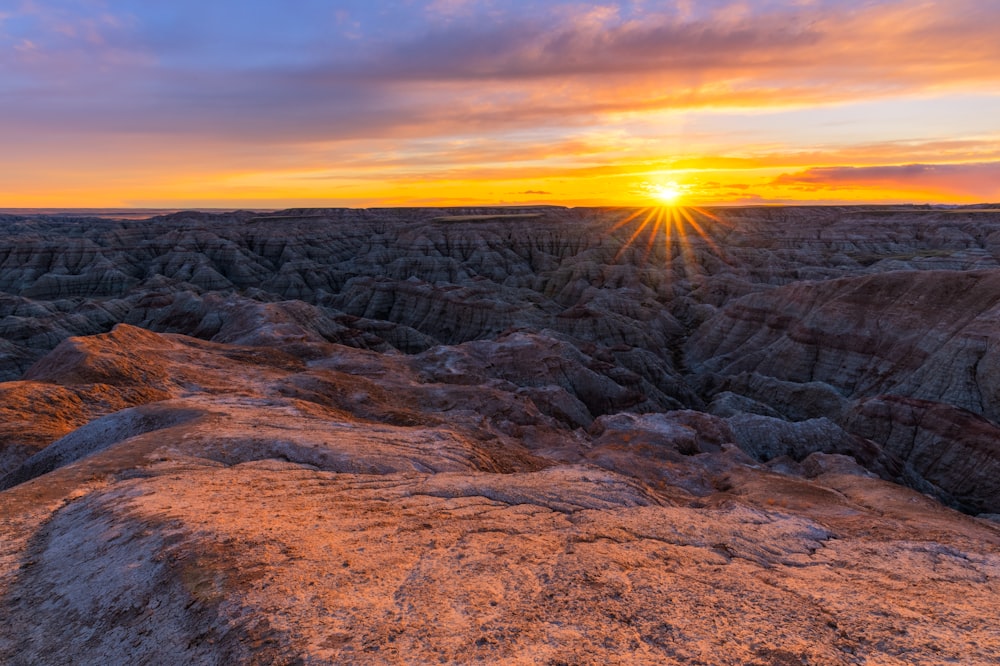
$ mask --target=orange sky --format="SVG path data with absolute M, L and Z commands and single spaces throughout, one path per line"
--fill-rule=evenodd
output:
M 381 2 L 298 0 L 294 11 L 277 3 L 179 0 L 157 10 L 138 0 L 23 0 L 0 12 L 0 143 L 0 207 L 240 207 L 450 205 L 544 203 L 571 205 L 644 204 L 665 187 L 677 189 L 692 204 L 879 202 L 958 203 L 1000 200 L 1000 2 L 759 1 L 546 3 L 451 0 Z

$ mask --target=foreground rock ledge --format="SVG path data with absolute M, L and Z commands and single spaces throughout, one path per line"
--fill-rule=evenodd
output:
M 274 349 L 238 347 L 120 327 L 108 335 L 70 341 L 30 374 L 24 390 L 84 395 L 113 376 L 122 388 L 159 368 L 161 393 L 92 421 L 28 461 L 21 481 L 0 494 L 2 523 L 0 663 L 205 663 L 412 663 L 832 664 L 995 663 L 1000 656 L 1000 529 L 991 522 L 962 515 L 912 490 L 880 480 L 843 455 L 813 454 L 803 466 L 809 473 L 777 473 L 736 449 L 722 419 L 692 412 L 605 417 L 588 432 L 535 415 L 534 430 L 518 440 L 507 434 L 521 397 L 516 386 L 444 384 L 420 369 L 436 358 L 387 356 L 333 345 L 314 346 L 307 361 Z

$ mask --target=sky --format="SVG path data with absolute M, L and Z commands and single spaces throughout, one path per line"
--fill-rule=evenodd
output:
M 1000 201 L 1000 0 L 896 1 L 832 0 L 629 0 L 598 2 L 501 0 L 0 0 L 0 206 L 281 208 L 295 206 L 491 205 L 495 204 L 646 205 L 665 191 L 692 205 L 798 203 L 971 203 Z

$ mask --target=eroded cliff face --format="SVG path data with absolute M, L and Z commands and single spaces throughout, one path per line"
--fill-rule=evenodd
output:
M 286 211 L 277 215 L 184 213 L 146 221 L 5 218 L 0 260 L 0 411 L 0 605 L 8 619 L 0 633 L 0 661 L 7 663 L 697 663 L 723 664 L 994 663 L 999 659 L 1000 528 L 986 516 L 1000 513 L 1000 406 L 995 367 L 1000 296 L 1000 214 L 912 209 L 733 209 L 694 214 L 707 236 L 647 226 L 624 210 L 525 210 Z

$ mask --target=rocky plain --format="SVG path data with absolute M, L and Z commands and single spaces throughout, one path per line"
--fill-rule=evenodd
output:
M 541 207 L 514 209 L 289 210 L 276 213 L 179 213 L 142 220 L 33 216 L 0 216 L 0 663 L 6 664 L 914 664 L 1000 664 L 1000 211 L 982 207 L 817 207 L 633 210 Z

